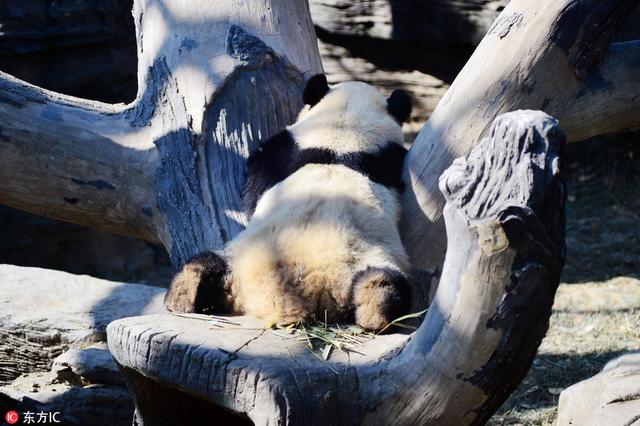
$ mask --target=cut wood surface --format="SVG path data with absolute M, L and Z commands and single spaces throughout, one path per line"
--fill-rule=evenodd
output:
M 183 422 L 214 414 L 216 406 L 224 407 L 259 424 L 428 424 L 451 425 L 480 424 L 489 418 L 526 374 L 545 333 L 564 258 L 564 190 L 561 174 L 564 137 L 555 120 L 541 112 L 521 111 L 501 116 L 495 123 L 490 137 L 478 144 L 467 158 L 459 158 L 443 175 L 440 186 L 448 201 L 445 213 L 450 242 L 439 289 L 423 323 L 410 338 L 402 335 L 380 336 L 353 351 L 322 361 L 301 342 L 278 331 L 266 330 L 255 319 L 230 317 L 221 322 L 202 316 L 182 317 L 170 314 L 122 319 L 108 325 L 108 343 L 113 356 L 123 368 L 135 395 L 137 414 L 142 424 L 177 423 L 177 412 Z
M 640 127 L 640 42 L 611 43 L 616 33 L 639 4 L 632 0 L 546 0 L 534 2 L 526 0 L 512 0 L 500 15 L 439 104 L 417 137 L 405 163 L 405 180 L 408 184 L 403 201 L 403 239 L 414 266 L 439 269 L 445 252 L 446 240 L 442 218 L 445 199 L 438 190 L 438 179 L 455 157 L 468 154 L 482 135 L 486 135 L 494 119 L 502 113 L 519 109 L 543 110 L 559 120 L 569 142 L 581 140 L 604 133 L 630 131 Z

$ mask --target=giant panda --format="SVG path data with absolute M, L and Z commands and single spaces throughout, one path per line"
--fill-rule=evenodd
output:
M 401 173 L 405 153 L 401 124 L 408 119 L 411 111 L 411 98 L 405 91 L 397 90 L 387 99 L 377 89 L 363 82 L 344 82 L 329 87 L 325 75 L 320 74 L 309 79 L 303 95 L 305 105 L 296 122 L 268 140 L 248 158 L 244 201 L 249 220 L 247 227 L 219 252 L 201 254 L 190 260 L 175 277 L 165 299 L 167 309 L 178 312 L 243 313 L 263 319 L 270 325 L 287 325 L 315 317 L 333 322 L 353 321 L 365 329 L 380 330 L 409 309 L 411 291 L 408 280 L 408 258 L 399 235 L 399 196 L 403 188 Z

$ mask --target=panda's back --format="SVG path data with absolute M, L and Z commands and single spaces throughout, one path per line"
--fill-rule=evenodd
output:
M 346 166 L 338 164 L 307 164 L 265 193 L 258 205 L 254 214 L 254 219 L 259 219 L 276 214 L 283 213 L 287 215 L 295 214 L 299 211 L 315 210 L 324 205 L 323 212 L 329 214 L 335 214 L 341 211 L 365 210 L 369 214 L 380 211 L 387 219 L 397 218 L 399 210 L 398 196 L 394 190 L 371 181 L 367 176 Z M 299 210 L 287 211 L 285 205 L 295 206 Z
M 343 165 L 308 164 L 297 171 L 267 191 L 260 200 L 252 218 L 252 226 L 243 232 L 238 240 L 248 239 L 263 240 L 277 237 L 288 230 L 294 230 L 296 238 L 303 239 L 308 238 L 307 245 L 312 245 L 319 251 L 324 251 L 318 245 L 318 240 L 306 234 L 319 230 L 325 234 L 333 234 L 336 243 L 345 243 L 357 250 L 359 244 L 346 241 L 352 238 L 357 242 L 372 240 L 382 244 L 396 239 L 396 231 L 400 210 L 398 196 L 396 191 L 383 185 L 373 182 L 364 175 Z
M 261 197 L 252 219 L 252 224 L 227 247 L 234 252 L 233 270 L 238 271 L 234 279 L 243 281 L 242 288 L 256 286 L 258 292 L 263 280 L 281 280 L 298 289 L 303 298 L 311 304 L 345 306 L 351 302 L 351 282 L 359 264 L 366 264 L 371 252 L 379 247 L 381 258 L 393 256 L 395 261 L 403 266 L 408 261 L 400 254 L 404 253 L 397 231 L 399 216 L 399 199 L 396 191 L 370 180 L 366 176 L 343 165 L 307 164 L 269 190 Z M 333 303 L 322 303 L 323 294 L 331 298 Z

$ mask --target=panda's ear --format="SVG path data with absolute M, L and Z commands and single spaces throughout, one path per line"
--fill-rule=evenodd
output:
M 409 118 L 411 114 L 412 108 L 412 100 L 410 95 L 406 91 L 402 90 L 394 90 L 387 100 L 387 109 L 390 114 L 400 123 L 406 122 Z
M 303 96 L 303 100 L 304 104 L 308 105 L 313 106 L 319 102 L 326 94 L 329 90 L 326 76 L 323 74 L 317 74 L 309 79 L 305 88 Z

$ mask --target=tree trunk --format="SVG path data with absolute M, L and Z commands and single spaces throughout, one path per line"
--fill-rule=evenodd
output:
M 134 13 L 138 44 L 138 96 L 130 105 L 111 105 L 77 99 L 42 90 L 4 74 L 0 75 L 0 203 L 50 217 L 91 226 L 165 245 L 175 266 L 201 251 L 218 248 L 241 230 L 244 222 L 240 202 L 245 157 L 264 139 L 294 120 L 300 107 L 304 77 L 322 71 L 307 3 L 295 1 L 229 1 L 213 4 L 206 0 L 190 2 L 188 6 L 176 0 L 135 2 Z
M 549 316 L 564 259 L 564 188 L 561 176 L 564 137 L 555 120 L 541 112 L 521 111 L 499 117 L 489 137 L 476 146 L 466 159 L 460 158 L 443 175 L 440 185 L 447 200 L 445 215 L 450 244 L 442 275 L 442 283 L 421 327 L 409 339 L 401 335 L 380 336 L 346 355 L 341 353 L 324 362 L 308 351 L 305 342 L 262 328 L 256 320 L 236 317 L 216 322 L 205 316 L 199 321 L 169 314 L 118 320 L 108 326 L 109 348 L 131 383 L 140 424 L 182 424 L 216 414 L 216 407 L 224 407 L 259 425 L 396 424 L 468 425 L 484 423 L 524 377 L 547 330 Z
M 544 0 L 537 2 L 525 0 L 512 0 L 500 15 L 439 104 L 415 141 L 405 164 L 405 179 L 409 184 L 403 200 L 403 240 L 415 267 L 440 269 L 446 246 L 442 214 L 445 201 L 438 189 L 438 179 L 454 158 L 468 153 L 499 114 L 519 109 L 540 109 L 558 118 L 569 142 L 581 140 L 600 134 L 640 129 L 640 41 L 609 44 L 638 3 L 632 0 Z

